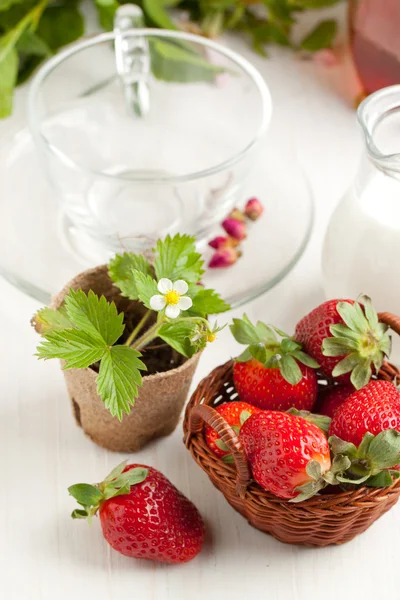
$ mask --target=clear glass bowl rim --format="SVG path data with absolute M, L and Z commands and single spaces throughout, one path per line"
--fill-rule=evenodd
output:
M 213 49 L 236 63 L 253 81 L 260 95 L 262 104 L 262 113 L 258 129 L 252 140 L 239 152 L 221 163 L 203 170 L 177 176 L 165 176 L 156 177 L 130 176 L 112 175 L 82 167 L 47 141 L 41 130 L 41 121 L 37 112 L 37 98 L 40 93 L 41 87 L 48 76 L 62 63 L 70 57 L 81 51 L 106 42 L 112 42 L 116 36 L 116 31 L 103 33 L 93 36 L 88 39 L 72 44 L 47 61 L 37 72 L 32 79 L 28 95 L 28 116 L 29 126 L 34 138 L 44 144 L 47 150 L 52 153 L 71 169 L 93 175 L 96 177 L 115 180 L 119 179 L 134 182 L 144 182 L 150 184 L 167 184 L 182 183 L 206 177 L 230 168 L 241 160 L 255 147 L 266 131 L 270 122 L 272 113 L 272 103 L 270 91 L 264 79 L 257 69 L 246 59 L 239 54 L 213 41 L 203 37 L 185 32 L 147 28 L 137 28 L 124 31 L 124 36 L 173 38 L 191 42 Z

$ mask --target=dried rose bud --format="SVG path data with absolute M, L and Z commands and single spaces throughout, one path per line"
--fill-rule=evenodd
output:
M 211 258 L 208 264 L 208 268 L 225 268 L 230 266 L 234 264 L 241 255 L 241 252 L 233 248 L 229 247 L 225 247 L 225 248 L 217 250 Z
M 209 246 L 217 250 L 227 247 L 236 247 L 239 243 L 239 241 L 229 236 L 217 236 L 208 243 Z
M 236 220 L 244 222 L 245 221 L 245 217 L 243 212 L 236 207 L 229 213 L 229 214 L 227 218 L 232 219 L 236 219 Z
M 247 229 L 245 223 L 232 218 L 227 218 L 222 222 L 222 226 L 229 236 L 230 236 L 237 240 L 244 240 L 247 236 Z
M 248 200 L 245 207 L 245 215 L 250 219 L 254 221 L 258 219 L 261 215 L 262 214 L 264 209 L 262 205 L 258 199 L 254 197 Z

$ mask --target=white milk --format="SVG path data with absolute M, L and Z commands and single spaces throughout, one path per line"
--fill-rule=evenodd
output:
M 359 195 L 353 186 L 342 200 L 332 216 L 325 239 L 323 254 L 323 269 L 324 287 L 327 298 L 355 298 L 362 293 L 369 294 L 377 311 L 390 311 L 400 316 L 400 182 L 377 170 Z M 395 341 L 392 357 L 395 361 L 400 362 L 400 341 Z

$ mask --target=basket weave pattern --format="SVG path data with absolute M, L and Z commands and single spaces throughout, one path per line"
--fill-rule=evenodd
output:
M 352 491 L 341 491 L 334 493 L 323 493 L 296 505 L 280 499 L 263 489 L 251 479 L 251 473 L 245 454 L 235 433 L 222 417 L 213 409 L 220 404 L 238 399 L 233 382 L 233 362 L 229 361 L 213 370 L 198 386 L 187 405 L 184 422 L 185 442 L 194 459 L 207 474 L 214 485 L 222 492 L 229 503 L 255 527 L 283 542 L 318 547 L 347 542 L 365 530 L 396 503 L 400 495 L 400 479 L 388 488 L 373 488 L 361 487 Z M 204 423 L 211 425 L 231 450 L 235 465 L 226 464 L 209 450 L 204 437 Z M 400 383 L 400 370 L 386 362 L 378 374 L 379 378 Z M 389 313 L 379 313 L 380 321 L 388 324 L 396 333 L 400 333 L 400 319 Z

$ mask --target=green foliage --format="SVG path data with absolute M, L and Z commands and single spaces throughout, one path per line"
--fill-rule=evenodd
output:
M 368 383 L 372 375 L 373 367 L 377 373 L 384 362 L 385 357 L 389 356 L 391 348 L 391 339 L 386 325 L 378 322 L 378 317 L 369 297 L 363 296 L 353 304 L 346 302 L 338 302 L 337 309 L 344 323 L 331 326 L 330 332 L 333 336 L 324 339 L 322 347 L 324 356 L 343 357 L 336 365 L 332 373 L 335 378 L 346 373 L 351 373 L 350 378 L 355 388 L 359 389 Z
M 91 289 L 87 294 L 81 290 L 70 290 L 66 296 L 63 305 L 57 310 L 42 308 L 33 319 L 36 330 L 44 337 L 38 348 L 38 357 L 42 359 L 57 358 L 63 360 L 65 369 L 90 367 L 98 362 L 97 392 L 111 414 L 121 420 L 124 413 L 129 413 L 142 383 L 141 371 L 147 369 L 141 358 L 149 343 L 158 336 L 179 353 L 188 358 L 204 348 L 209 341 L 213 341 L 220 329 L 216 323 L 212 328 L 205 317 L 211 313 L 222 312 L 230 308 L 214 290 L 208 290 L 196 285 L 203 272 L 201 255 L 196 251 L 194 237 L 178 235 L 158 241 L 151 262 L 143 256 L 127 252 L 112 259 L 109 265 L 109 276 L 125 296 L 144 305 L 148 310 L 137 323 L 123 345 L 118 345 L 125 329 L 123 313 L 119 313 L 114 302 L 108 302 L 104 296 L 98 297 Z M 171 285 L 180 277 L 189 282 L 187 296 L 194 299 L 191 310 L 183 311 L 179 318 L 169 319 L 165 309 L 159 311 L 151 326 L 139 337 L 140 332 L 151 316 L 151 298 L 160 294 L 156 274 L 160 279 L 168 275 L 172 278 Z M 83 516 L 77 511 L 76 517 Z
M 8 116 L 12 110 L 12 98 L 15 85 L 25 81 L 42 61 L 63 46 L 80 38 L 84 32 L 83 19 L 78 7 L 80 0 L 0 0 L 0 118 Z M 266 10 L 256 10 L 244 0 L 131 0 L 143 8 L 145 26 L 175 30 L 179 28 L 175 20 L 170 16 L 169 9 L 174 7 L 188 11 L 192 21 L 197 24 L 202 34 L 211 37 L 217 36 L 226 29 L 234 29 L 247 34 L 255 51 L 266 56 L 266 46 L 273 44 L 296 48 L 291 39 L 292 28 L 296 21 L 297 14 L 305 9 L 318 9 L 335 4 L 340 0 L 259 0 Z M 185 83 L 201 81 L 212 82 L 223 69 L 207 60 L 192 44 L 153 39 L 150 43 L 153 75 L 161 80 Z M 305 37 L 300 46 L 305 51 L 312 52 L 331 45 L 336 31 L 336 24 L 332 21 L 324 21 Z M 112 30 L 116 11 L 126 0 L 92 0 L 97 10 L 100 27 L 106 30 Z
M 335 37 L 337 29 L 337 23 L 333 20 L 327 20 L 319 23 L 301 42 L 301 48 L 307 51 L 314 52 L 331 46 Z
M 279 368 L 282 375 L 285 380 L 292 385 L 298 384 L 301 380 L 303 376 L 298 363 L 301 363 L 312 368 L 318 368 L 318 363 L 312 358 L 303 352 L 300 344 L 288 336 L 283 331 L 260 322 L 253 324 L 245 314 L 242 319 L 234 319 L 230 329 L 234 337 L 239 343 L 247 345 L 246 349 L 236 360 L 239 362 L 246 362 L 253 358 L 257 360 L 267 368 Z M 283 338 L 278 340 L 276 334 Z
M 103 482 L 94 485 L 83 483 L 71 485 L 68 489 L 69 494 L 75 499 L 82 508 L 76 509 L 71 514 L 72 518 L 87 518 L 90 523 L 92 517 L 96 514 L 102 502 L 113 497 L 129 494 L 131 487 L 137 485 L 145 480 L 148 475 L 148 469 L 141 467 L 136 467 L 124 472 L 126 465 L 125 461 L 113 469 Z
M 156 245 L 155 252 L 154 268 L 157 279 L 166 278 L 175 281 L 179 279 L 183 279 L 188 283 L 198 283 L 204 272 L 203 266 L 204 262 L 201 256 L 197 251 L 195 245 L 195 238 L 191 236 L 179 234 L 173 237 L 168 235 L 164 240 L 159 240 Z
M 35 320 L 44 339 L 38 347 L 38 357 L 44 359 L 58 358 L 65 361 L 65 369 L 86 368 L 100 361 L 99 374 L 97 378 L 98 393 L 111 414 L 121 420 L 124 412 L 129 413 L 142 381 L 140 370 L 147 369 L 139 357 L 139 352 L 127 346 L 114 346 L 124 331 L 123 313 L 118 314 L 115 304 L 107 302 L 103 295 L 100 299 L 91 290 L 87 295 L 81 290 L 71 290 L 65 299 L 65 305 L 56 312 L 45 308 L 37 314 Z

